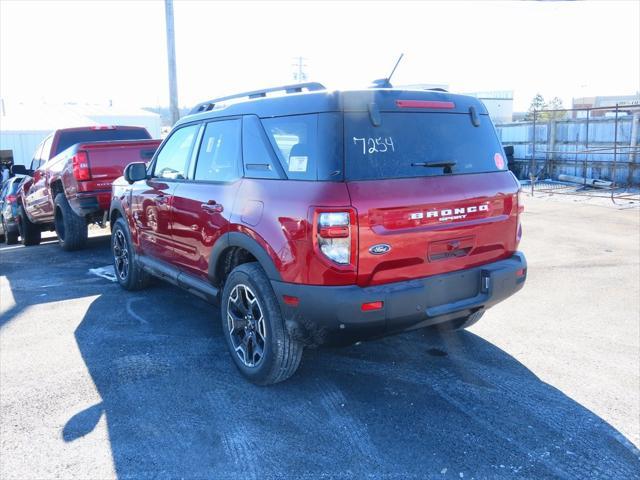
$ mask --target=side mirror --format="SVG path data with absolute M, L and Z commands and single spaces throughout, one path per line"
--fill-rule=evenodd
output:
M 11 174 L 14 175 L 25 175 L 32 176 L 33 174 L 33 170 L 28 169 L 23 165 L 12 165 L 11 168 Z
M 143 162 L 135 162 L 128 164 L 124 171 L 124 179 L 130 184 L 147 178 L 146 164 Z

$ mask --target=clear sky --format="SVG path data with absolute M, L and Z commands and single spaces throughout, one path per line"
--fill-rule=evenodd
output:
M 310 80 L 320 81 L 331 87 L 366 87 L 372 80 L 386 76 L 401 51 L 406 54 L 394 78 L 394 84 L 447 83 L 453 91 L 515 90 L 515 110 L 525 110 L 536 91 L 549 98 L 558 95 L 569 107 L 572 96 L 619 94 L 632 94 L 640 90 L 640 1 L 564 2 L 459 2 L 364 2 L 220 2 L 175 0 L 175 9 L 179 104 L 190 106 L 199 101 L 229 93 L 292 82 L 293 56 L 305 56 Z M 0 94 L 8 101 L 60 102 L 70 101 L 152 106 L 168 104 L 164 2 L 155 0 L 137 1 L 64 1 L 0 0 Z

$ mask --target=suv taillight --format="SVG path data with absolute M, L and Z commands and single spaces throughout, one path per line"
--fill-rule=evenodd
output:
M 341 210 L 339 211 L 317 211 L 315 217 L 315 231 L 317 244 L 320 251 L 326 258 L 339 265 L 344 266 L 351 265 L 355 266 L 355 260 L 356 252 L 355 243 L 356 241 L 354 228 L 355 226 L 355 212 L 352 210 Z
M 88 154 L 84 151 L 79 151 L 72 157 L 73 175 L 76 180 L 80 181 L 89 180 L 91 177 L 89 167 Z
M 16 201 L 17 197 L 15 195 L 11 194 L 10 194 L 6 196 L 6 201 L 10 203 L 14 203 Z

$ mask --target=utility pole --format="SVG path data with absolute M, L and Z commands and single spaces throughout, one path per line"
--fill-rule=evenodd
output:
M 301 57 L 294 57 L 295 63 L 291 65 L 297 69 L 293 73 L 294 80 L 300 82 L 304 82 L 307 78 L 307 74 L 302 70 L 308 65 L 303 62 L 307 59 Z
M 178 99 L 177 88 L 176 65 L 175 43 L 174 20 L 173 0 L 165 0 L 166 25 L 167 43 L 168 70 L 169 78 L 170 109 L 170 113 L 172 125 L 176 123 L 179 119 Z

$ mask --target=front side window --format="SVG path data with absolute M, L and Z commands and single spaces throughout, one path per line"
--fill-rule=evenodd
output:
M 239 166 L 241 154 L 241 119 L 210 122 L 206 126 L 198 154 L 194 180 L 228 182 L 240 178 Z
M 157 155 L 154 167 L 154 176 L 159 178 L 170 179 L 182 179 L 186 178 L 186 171 L 192 147 L 199 128 L 199 124 L 182 127 L 173 132 Z

